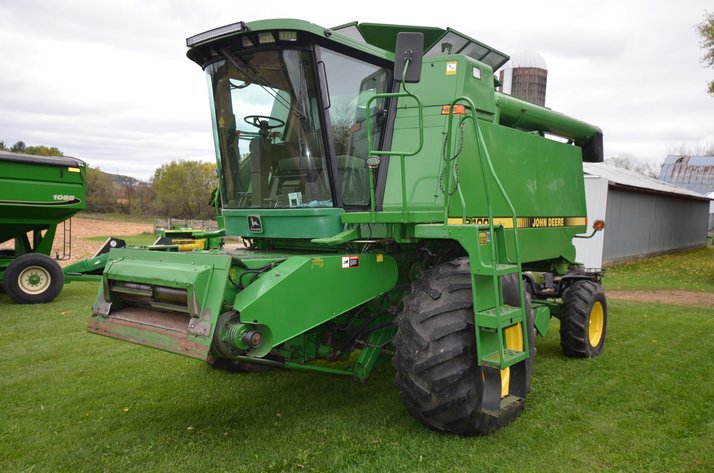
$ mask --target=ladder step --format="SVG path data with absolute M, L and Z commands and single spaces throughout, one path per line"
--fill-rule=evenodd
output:
M 487 310 L 476 312 L 475 316 L 476 324 L 480 327 L 492 328 L 494 329 L 500 327 L 504 328 L 518 323 L 523 321 L 523 312 L 520 307 L 515 307 L 507 305 L 500 306 L 500 310 L 498 315 L 495 307 Z
M 501 369 L 511 366 L 523 360 L 527 359 L 527 352 L 505 349 L 503 355 L 504 363 L 501 367 L 499 352 L 497 351 L 489 354 L 482 357 L 482 363 L 485 365 Z

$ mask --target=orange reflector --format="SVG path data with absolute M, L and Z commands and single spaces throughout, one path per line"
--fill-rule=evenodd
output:
M 598 218 L 593 224 L 593 228 L 597 231 L 603 230 L 604 229 L 606 225 L 604 220 L 599 220 Z
M 456 114 L 461 115 L 465 114 L 465 106 L 463 105 L 455 105 L 453 108 L 453 114 Z M 443 105 L 442 108 L 441 114 L 444 115 L 448 115 L 450 112 L 450 106 L 448 105 Z

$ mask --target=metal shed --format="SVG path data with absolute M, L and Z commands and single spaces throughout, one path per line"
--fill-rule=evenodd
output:
M 586 195 L 589 222 L 604 217 L 607 225 L 602 235 L 602 240 L 575 240 L 578 260 L 590 268 L 597 268 L 624 261 L 680 250 L 706 246 L 709 209 L 709 199 L 704 195 L 644 176 L 635 172 L 598 163 L 583 163 L 586 176 Z

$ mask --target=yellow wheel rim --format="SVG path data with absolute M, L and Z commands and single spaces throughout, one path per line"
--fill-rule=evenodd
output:
M 598 301 L 596 301 L 591 308 L 588 325 L 588 330 L 589 342 L 592 347 L 596 347 L 600 344 L 603 334 L 605 316 L 604 315 L 604 310 L 602 304 Z
M 504 330 L 505 344 L 505 348 L 517 351 L 523 351 L 524 345 L 522 324 L 519 323 Z M 510 368 L 507 367 L 501 370 L 501 398 L 508 396 L 510 388 Z

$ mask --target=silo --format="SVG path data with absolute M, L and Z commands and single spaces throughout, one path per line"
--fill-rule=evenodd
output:
M 541 106 L 545 106 L 545 100 L 547 80 L 547 67 L 545 61 L 541 55 L 533 51 L 520 51 L 512 55 L 509 62 L 505 64 L 500 73 L 499 79 L 502 84 L 501 91 L 503 92 Z

